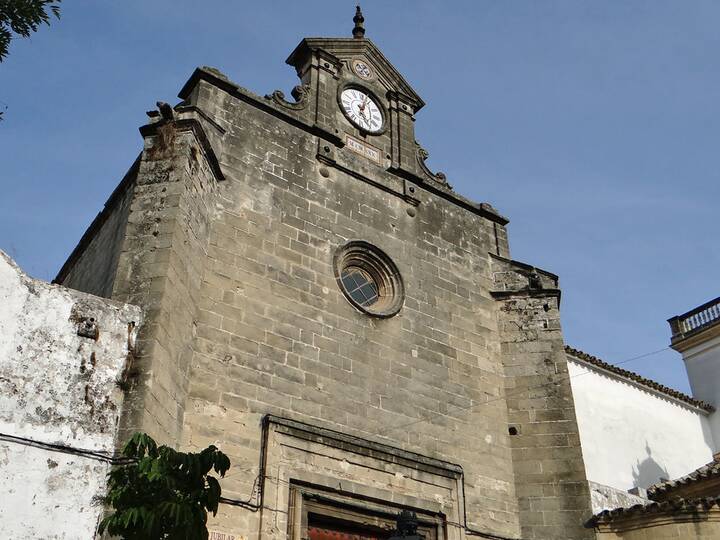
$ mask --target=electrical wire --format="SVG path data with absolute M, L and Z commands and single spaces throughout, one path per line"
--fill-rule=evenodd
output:
M 43 442 L 24 437 L 12 435 L 0 432 L 0 441 L 10 442 L 16 444 L 90 459 L 106 463 L 115 466 L 128 465 L 126 464 L 137 463 L 138 459 L 119 456 L 100 451 L 78 448 L 63 444 Z M 219 502 L 235 506 L 239 506 L 256 512 L 262 505 L 262 490 L 258 491 L 260 479 L 264 476 L 264 466 L 265 444 L 262 445 L 261 456 L 260 473 L 255 479 L 249 499 L 245 501 L 221 497 Z M 265 433 L 263 436 L 263 442 L 267 440 L 265 424 L 262 429 Z M 257 495 L 260 500 L 257 504 L 251 502 Z
M 99 451 L 72 447 L 67 445 L 54 443 L 48 443 L 24 437 L 16 436 L 4 433 L 0 433 L 0 440 L 14 443 L 26 446 L 38 448 L 60 453 L 78 456 L 103 462 L 113 465 L 123 465 L 137 461 L 136 460 Z
M 542 383 L 538 385 L 521 388 L 516 392 L 509 392 L 492 399 L 464 407 L 449 405 L 455 408 L 456 412 L 462 412 L 471 410 L 490 403 L 506 400 L 509 397 L 517 395 L 533 390 L 549 386 L 559 385 L 565 381 L 593 373 L 590 371 L 572 376 L 565 377 L 550 382 Z M 378 432 L 381 436 L 393 431 L 411 426 L 416 424 L 430 421 L 432 417 L 440 416 L 444 414 L 440 412 L 431 412 L 430 417 L 421 418 L 407 423 L 394 426 Z M 664 347 L 664 348 L 646 353 L 618 362 L 612 365 L 616 366 L 624 364 L 657 354 L 670 349 L 670 347 Z
M 134 458 L 119 457 L 103 452 L 73 447 L 67 445 L 37 441 L 32 439 L 0 433 L 0 440 L 60 453 L 82 457 L 99 461 L 115 466 L 124 465 L 137 462 Z M 230 506 L 240 507 L 256 513 L 263 506 L 263 486 L 260 482 L 262 477 L 262 483 L 270 477 L 264 473 L 265 461 L 262 456 L 265 456 L 266 430 L 267 421 L 263 420 L 263 448 L 261 452 L 261 474 L 257 475 L 253 483 L 251 494 L 247 500 L 242 500 L 220 497 L 219 502 Z M 466 529 L 468 533 L 490 539 L 505 540 L 511 540 L 503 537 Z M 291 485 L 289 481 L 277 478 L 277 482 Z M 257 498 L 258 502 L 251 502 Z
M 47 443 L 23 437 L 0 433 L 0 440 L 61 453 L 83 457 L 107 463 L 116 466 L 136 462 L 137 460 L 99 451 L 77 448 L 66 445 L 53 443 Z M 259 511 L 263 506 L 265 481 L 268 477 L 265 472 L 267 455 L 267 446 L 269 419 L 269 415 L 265 415 L 262 420 L 262 429 L 259 470 L 252 487 L 251 493 L 247 500 L 242 500 L 220 497 L 220 502 L 227 505 L 239 507 L 255 512 Z M 496 398 L 465 407 L 455 406 L 458 412 L 468 411 L 493 402 L 505 400 L 510 396 L 549 386 L 554 386 L 575 378 L 593 373 L 591 371 L 571 376 L 564 377 L 559 380 L 519 389 L 519 392 L 510 392 Z M 464 513 L 464 528 L 467 534 L 484 538 L 498 540 L 510 540 L 506 537 L 499 536 L 470 528 L 467 524 L 466 510 Z M 398 429 L 405 428 L 423 422 L 429 422 L 431 418 L 422 418 L 410 422 L 392 427 L 377 433 L 382 435 Z M 615 366 L 628 363 L 666 351 L 669 347 L 664 348 L 639 355 L 613 364 Z M 464 475 L 463 473 L 462 488 L 464 493 Z M 443 414 L 438 412 L 432 415 L 436 416 Z M 279 478 L 278 481 L 290 483 Z

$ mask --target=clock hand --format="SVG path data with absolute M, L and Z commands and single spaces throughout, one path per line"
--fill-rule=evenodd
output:
M 365 111 L 365 102 L 362 103 L 358 105 L 358 109 L 360 114 L 360 119 L 361 117 L 365 124 L 369 129 L 369 122 L 366 116 Z
M 370 127 L 370 125 L 368 117 L 366 116 L 365 109 L 364 109 L 360 112 L 362 112 L 362 117 L 364 121 L 367 128 L 369 129 Z

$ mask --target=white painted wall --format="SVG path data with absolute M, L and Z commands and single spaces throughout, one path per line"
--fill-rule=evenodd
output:
M 716 336 L 682 352 L 693 396 L 709 403 L 720 409 L 720 336 Z M 715 411 L 710 417 L 710 425 L 714 442 L 714 451 L 720 451 L 720 412 Z
M 644 488 L 658 481 L 661 476 L 672 479 L 682 476 L 711 461 L 713 452 L 709 423 L 707 416 L 680 402 L 609 374 L 599 372 L 586 364 L 567 357 L 583 454 L 588 480 L 625 491 L 637 486 Z
M 128 326 L 130 322 L 141 323 L 140 308 L 121 304 L 29 278 L 0 250 L 0 433 L 42 442 L 112 453 L 123 394 L 116 384 L 125 366 L 137 329 Z M 94 501 L 95 496 L 104 495 L 107 465 L 99 461 L 26 445 L 0 437 L 0 537 L 4 539 L 92 539 L 103 508 Z M 78 317 L 94 317 L 100 332 L 97 340 L 77 335 Z

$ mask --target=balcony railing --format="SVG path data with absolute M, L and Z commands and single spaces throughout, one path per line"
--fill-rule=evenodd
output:
M 671 328 L 673 341 L 678 337 L 693 333 L 714 324 L 720 320 L 720 296 L 684 314 L 672 318 L 668 320 Z

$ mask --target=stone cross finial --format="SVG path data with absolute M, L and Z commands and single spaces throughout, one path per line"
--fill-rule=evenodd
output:
M 364 17 L 361 10 L 359 4 L 356 8 L 356 13 L 353 18 L 353 22 L 355 23 L 352 33 L 353 37 L 357 39 L 363 39 L 365 34 L 365 29 L 363 25 L 364 21 Z

